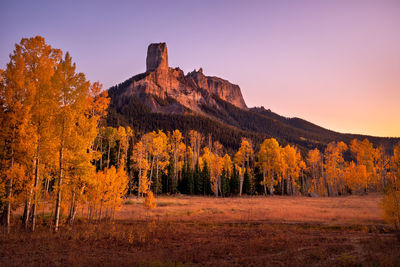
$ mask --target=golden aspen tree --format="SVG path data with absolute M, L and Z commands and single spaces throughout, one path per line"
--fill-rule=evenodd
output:
M 88 101 L 90 99 L 89 88 L 90 84 L 86 79 L 83 73 L 76 73 L 76 66 L 69 54 L 70 53 L 66 53 L 65 57 L 58 65 L 52 78 L 53 89 L 55 98 L 58 104 L 55 113 L 53 126 L 54 130 L 54 135 L 57 140 L 57 147 L 59 163 L 57 185 L 55 192 L 57 193 L 54 222 L 54 231 L 58 231 L 60 217 L 62 194 L 62 189 L 64 176 L 71 175 L 66 170 L 79 168 L 79 166 L 88 166 L 92 160 L 91 155 L 87 152 L 90 148 L 96 136 L 97 117 L 90 116 L 91 108 Z M 72 205 L 72 210 L 70 216 L 74 215 L 74 205 Z M 82 172 L 77 171 L 79 175 Z
M 204 139 L 202 135 L 198 132 L 194 130 L 190 130 L 189 133 L 189 135 L 190 145 L 193 151 L 194 159 L 192 163 L 192 170 L 196 169 L 195 168 L 195 166 L 198 162 L 200 155 L 201 146 Z
M 340 142 L 336 143 L 332 142 L 327 145 L 324 155 L 325 159 L 325 173 L 324 177 L 327 190 L 328 196 L 334 196 L 338 195 L 339 187 L 344 188 L 340 185 L 344 184 L 343 177 L 344 164 L 345 164 L 343 157 L 343 153 L 349 148 L 344 142 Z
M 261 145 L 260 144 L 260 149 L 257 155 L 257 165 L 261 168 L 263 176 L 263 180 L 264 194 L 267 195 L 267 186 L 270 196 L 274 194 L 273 190 L 274 186 L 274 179 L 275 175 L 279 172 L 281 161 L 281 149 L 278 142 L 273 138 L 269 139 L 265 139 Z
M 88 207 L 88 217 L 89 221 L 90 221 L 97 216 L 96 215 L 97 209 L 100 204 L 100 190 L 101 190 L 100 186 L 102 183 L 104 174 L 102 170 L 97 171 L 99 172 L 93 172 L 88 178 L 85 191 L 85 200 L 87 201 Z
M 193 167 L 194 157 L 194 153 L 192 147 L 189 145 L 186 146 L 185 159 L 185 163 L 186 163 L 188 167 L 190 167 L 193 172 Z
M 132 167 L 136 168 L 139 172 L 137 190 L 138 188 L 138 194 L 137 196 L 138 198 L 149 190 L 150 182 L 150 181 L 147 176 L 147 173 L 150 167 L 148 162 L 146 158 L 146 150 L 145 146 L 142 141 L 140 141 L 135 144 L 133 148 L 133 152 L 131 158 L 133 163 Z
M 110 191 L 111 194 L 110 199 L 110 208 L 111 210 L 110 219 L 114 219 L 115 218 L 115 214 L 117 210 L 121 205 L 123 198 L 127 191 L 128 180 L 128 176 L 125 170 L 124 162 L 122 161 L 120 165 L 116 171 L 115 175 L 111 181 L 110 186 L 111 190 Z
M 87 197 L 89 204 L 90 209 L 89 214 L 89 218 L 96 217 L 100 220 L 104 218 L 111 220 L 115 217 L 115 213 L 117 209 L 121 205 L 122 201 L 127 189 L 128 178 L 123 165 L 125 163 L 120 163 L 122 164 L 118 170 L 113 166 L 110 167 L 98 172 L 93 175 L 93 179 L 88 183 L 88 187 L 86 191 Z
M 126 170 L 128 163 L 128 150 L 130 142 L 132 145 L 133 143 L 133 138 L 134 134 L 132 129 L 128 126 L 126 128 L 126 141 L 125 141 L 127 145 L 126 145 L 124 153 L 125 153 L 125 162 L 124 166 Z
M 383 196 L 382 203 L 381 201 L 381 205 L 383 212 L 383 216 L 386 222 L 393 225 L 397 232 L 398 237 L 400 238 L 400 190 L 395 190 L 394 188 L 390 188 Z
M 346 187 L 354 194 L 355 193 L 363 193 L 367 182 L 367 170 L 365 165 L 357 165 L 352 161 L 345 167 L 344 172 L 344 178 Z
M 96 128 L 100 127 L 102 122 L 105 122 L 101 119 L 104 119 L 107 113 L 107 109 L 109 105 L 110 101 L 110 99 L 108 96 L 108 91 L 102 91 L 102 86 L 99 82 L 95 82 L 90 85 L 89 92 L 89 96 L 87 100 L 88 102 L 88 111 L 89 117 L 96 117 L 97 119 L 97 124 Z M 130 129 L 128 126 L 127 131 L 128 133 L 128 128 Z
M 85 192 L 87 192 L 90 180 L 95 172 L 95 167 L 91 163 L 91 155 L 82 151 L 76 151 L 74 156 L 69 157 L 69 163 L 65 165 L 69 166 L 64 173 L 64 179 L 62 187 L 62 199 L 61 206 L 63 210 L 68 210 L 67 223 L 73 225 L 79 207 L 85 203 Z
M 323 176 L 323 156 L 317 148 L 308 151 L 307 161 L 308 167 L 311 177 L 310 190 L 312 190 L 308 193 L 312 194 L 315 193 L 321 196 L 326 196 L 327 194 L 326 187 L 324 183 Z
M 301 157 L 300 153 L 293 147 L 289 145 L 288 145 L 283 148 L 282 152 L 284 163 L 286 167 L 283 176 L 286 181 L 286 188 L 287 194 L 293 195 L 294 193 L 298 192 L 299 188 L 297 181 L 298 181 L 300 175 Z
M 234 158 L 235 163 L 239 166 L 240 179 L 239 182 L 239 194 L 241 197 L 243 188 L 244 175 L 245 169 L 249 168 L 249 166 L 250 160 L 253 154 L 253 151 L 252 146 L 250 141 L 245 138 L 242 138 L 241 144 L 239 149 Z
M 358 139 L 353 139 L 350 144 L 350 149 L 351 153 L 355 156 L 357 166 L 360 165 L 364 165 L 367 171 L 367 174 L 365 186 L 365 191 L 368 191 L 368 187 L 369 187 L 373 186 L 376 176 L 376 172 L 375 168 L 374 161 L 375 150 L 372 143 L 367 139 L 365 139 L 362 141 L 356 140 Z
M 156 195 L 159 191 L 159 186 L 160 182 L 159 179 L 159 175 L 160 171 L 164 171 L 169 163 L 168 158 L 168 139 L 166 135 L 163 131 L 159 130 L 158 132 L 154 134 L 154 138 L 152 140 L 152 158 L 154 159 L 155 171 L 155 182 L 154 191 Z
M 211 153 L 208 148 L 204 148 L 204 157 L 203 161 L 206 162 L 208 167 L 210 171 L 210 180 L 211 188 L 215 195 L 215 197 L 218 197 L 218 191 L 220 191 L 220 183 L 221 183 L 220 179 L 223 165 L 223 161 L 222 157 L 215 153 Z
M 156 133 L 154 131 L 144 134 L 140 139 L 144 145 L 146 153 L 146 154 L 145 158 L 150 165 L 150 169 L 149 167 L 150 173 L 149 178 L 152 183 L 153 178 L 154 160 L 155 160 L 153 156 L 153 140 L 155 137 Z
M 391 166 L 392 178 L 389 185 L 385 189 L 382 200 L 381 205 L 384 213 L 384 217 L 385 221 L 386 221 L 394 226 L 397 232 L 398 237 L 400 240 L 400 143 L 395 145 L 392 157 L 391 158 Z
M 93 163 L 99 162 L 98 168 L 103 170 L 103 143 L 105 136 L 105 128 L 100 126 L 104 123 L 107 112 L 107 109 L 110 102 L 107 91 L 102 91 L 102 86 L 99 82 L 95 82 L 90 85 L 89 90 L 89 96 L 87 100 L 88 102 L 88 112 L 87 117 L 96 119 L 97 123 L 97 134 L 95 139 L 92 143 L 91 150 L 95 155 L 94 158 L 95 162 Z
M 174 165 L 174 178 L 172 187 L 173 191 L 175 191 L 177 186 L 179 177 L 178 176 L 183 165 L 184 156 L 186 148 L 185 144 L 183 142 L 183 138 L 182 133 L 178 130 L 174 130 L 171 135 L 169 139 L 170 147 L 171 152 Z
M 211 153 L 212 159 L 211 157 L 210 166 L 210 177 L 212 181 L 211 186 L 213 189 L 215 196 L 218 197 L 218 192 L 221 192 L 221 177 L 223 166 L 223 159 L 222 157 L 223 147 L 221 143 L 217 141 L 216 140 L 213 144 L 213 153 Z
M 69 224 L 73 224 L 77 212 L 78 206 L 84 202 L 85 198 L 84 193 L 95 171 L 95 167 L 92 163 L 97 156 L 91 148 L 93 147 L 93 143 L 97 135 L 98 131 L 99 120 L 105 115 L 105 109 L 96 111 L 96 113 L 93 113 L 93 101 L 99 100 L 102 96 L 99 97 L 95 92 L 92 92 L 92 88 L 98 86 L 98 82 L 94 85 L 89 86 L 89 94 L 86 94 L 86 104 L 80 107 L 84 109 L 77 113 L 79 107 L 73 106 L 75 113 L 74 119 L 75 123 L 71 130 L 71 135 L 67 136 L 65 144 L 66 159 L 65 177 L 66 181 L 65 186 L 62 187 L 62 191 L 65 196 L 65 200 L 69 202 L 69 211 L 67 220 Z
M 375 149 L 374 160 L 374 164 L 376 169 L 377 179 L 376 183 L 379 191 L 381 191 L 385 189 L 385 188 L 388 184 L 387 178 L 387 174 L 390 164 L 390 157 L 385 153 L 385 149 L 381 146 Z

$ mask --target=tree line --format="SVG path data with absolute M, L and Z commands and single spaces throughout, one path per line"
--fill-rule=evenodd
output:
M 376 147 L 368 140 L 353 140 L 348 144 L 341 142 L 330 142 L 322 152 L 317 148 L 303 153 L 296 146 L 289 144 L 282 146 L 273 138 L 265 139 L 260 145 L 248 138 L 242 138 L 237 150 L 229 153 L 219 141 L 213 141 L 211 135 L 204 136 L 195 130 L 184 132 L 177 130 L 165 132 L 160 130 L 138 135 L 129 127 L 107 127 L 105 119 L 110 100 L 100 83 L 88 81 L 84 74 L 77 71 L 70 55 L 48 45 L 42 37 L 24 38 L 16 45 L 5 70 L 0 70 L 0 210 L 4 226 L 10 231 L 12 210 L 23 206 L 22 226 L 35 230 L 38 207 L 46 200 L 51 203 L 53 217 L 52 228 L 58 232 L 60 223 L 73 224 L 79 209 L 88 220 L 113 219 L 125 196 L 146 197 L 146 206 L 154 207 L 153 194 L 185 194 L 221 197 L 251 195 L 287 195 L 334 196 L 384 191 L 390 189 L 398 194 L 400 171 L 400 144 L 395 147 L 391 156 L 381 147 Z
M 254 145 L 251 140 L 243 138 L 238 150 L 231 155 L 225 152 L 224 147 L 217 141 L 212 142 L 211 134 L 206 137 L 193 129 L 184 134 L 178 130 L 165 133 L 160 130 L 147 133 L 138 138 L 134 138 L 131 128 L 118 127 L 120 128 L 107 127 L 101 128 L 95 142 L 104 155 L 95 162 L 98 169 L 118 164 L 122 153 L 127 166 L 127 170 L 130 181 L 128 191 L 140 196 L 150 190 L 156 194 L 164 193 L 171 194 L 180 193 L 187 194 L 225 196 L 242 195 L 302 195 L 335 196 L 353 194 L 365 194 L 371 192 L 381 192 L 387 187 L 397 182 L 399 173 L 400 144 L 394 147 L 393 155 L 387 155 L 382 147 L 375 147 L 368 139 L 361 140 L 353 139 L 348 146 L 343 142 L 330 142 L 323 152 L 317 149 L 309 150 L 304 157 L 294 145 L 281 146 L 274 138 L 265 139 L 259 146 Z

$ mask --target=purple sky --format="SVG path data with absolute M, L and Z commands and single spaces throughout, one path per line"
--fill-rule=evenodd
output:
M 15 44 L 23 37 L 41 35 L 54 47 L 70 52 L 80 71 L 84 72 L 91 81 L 99 80 L 107 88 L 145 70 L 145 60 L 148 43 L 157 42 L 167 42 L 170 66 L 179 67 L 186 72 L 203 67 L 205 75 L 218 76 L 239 85 L 248 106 L 263 106 L 287 117 L 300 117 L 332 130 L 383 136 L 400 136 L 400 1 L 373 0 L 313 1 L 132 1 L 20 1 L 2 0 L 0 4 L 0 67 L 4 69 Z

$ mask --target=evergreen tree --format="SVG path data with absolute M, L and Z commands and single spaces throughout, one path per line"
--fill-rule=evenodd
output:
M 211 192 L 210 176 L 210 172 L 208 166 L 206 162 L 204 162 L 203 170 L 202 171 L 201 176 L 203 183 L 203 195 L 209 195 Z
M 203 182 L 202 177 L 200 172 L 200 168 L 198 163 L 196 163 L 195 168 L 193 175 L 194 190 L 194 194 L 198 195 L 203 194 Z
M 182 169 L 181 176 L 182 177 L 178 182 L 178 191 L 183 194 L 188 194 L 187 185 L 187 172 L 186 163 L 185 165 Z
M 170 163 L 167 168 L 166 183 L 165 193 L 175 193 L 177 188 L 176 189 L 177 185 L 175 182 L 174 162 L 173 158 L 172 157 L 170 160 Z
M 194 176 L 192 171 L 190 167 L 188 165 L 187 168 L 187 172 L 186 170 L 187 180 L 187 194 L 193 195 L 194 193 Z
M 254 177 L 255 183 L 254 188 L 255 186 L 255 194 L 260 195 L 264 193 L 264 190 L 262 182 L 263 182 L 263 177 L 262 173 L 261 173 L 259 168 L 255 168 L 254 173 Z
M 228 172 L 224 169 L 222 170 L 221 179 L 221 193 L 223 197 L 229 196 L 230 192 L 229 176 L 229 172 Z
M 233 170 L 231 176 L 230 182 L 229 184 L 230 190 L 230 194 L 233 195 L 237 195 L 239 192 L 239 176 L 238 171 L 237 171 L 235 166 L 234 165 Z

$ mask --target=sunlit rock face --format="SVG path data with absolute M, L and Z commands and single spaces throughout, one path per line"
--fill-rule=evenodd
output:
M 140 99 L 155 112 L 161 112 L 184 113 L 190 111 L 197 113 L 203 113 L 202 108 L 206 106 L 216 107 L 217 104 L 212 95 L 214 95 L 242 109 L 248 109 L 243 99 L 239 86 L 217 77 L 213 77 L 205 76 L 202 69 L 196 70 L 185 75 L 181 69 L 177 68 L 170 68 L 168 65 L 168 55 L 166 43 L 154 43 L 149 45 L 147 52 L 146 65 L 146 73 L 135 76 L 132 80 L 128 87 L 123 93 L 124 96 L 135 95 Z
M 154 43 L 149 45 L 147 53 L 146 64 L 146 70 L 147 72 L 156 71 L 167 71 L 168 69 L 168 55 L 166 43 Z
M 195 83 L 197 87 L 207 90 L 209 93 L 214 94 L 220 98 L 240 108 L 245 109 L 247 108 L 241 93 L 240 86 L 233 84 L 226 80 L 216 77 L 205 76 L 201 67 L 198 72 L 194 71 L 187 74 L 186 78 L 191 80 Z

